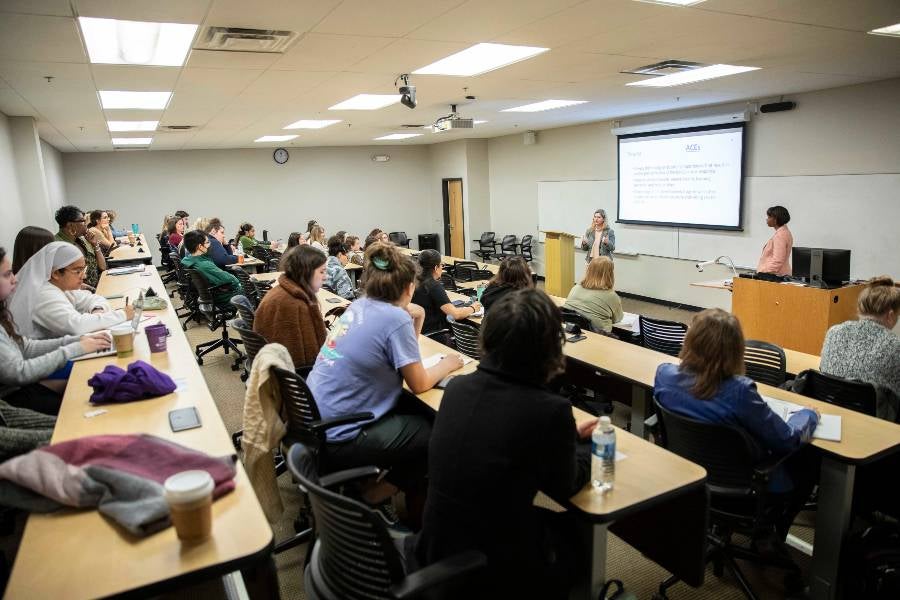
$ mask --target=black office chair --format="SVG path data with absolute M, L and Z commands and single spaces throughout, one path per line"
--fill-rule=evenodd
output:
M 459 288 L 454 279 L 450 274 L 446 273 L 442 273 L 439 280 L 441 284 L 445 291 L 458 292 Z
M 408 561 L 390 535 L 382 519 L 368 506 L 332 490 L 351 483 L 378 475 L 379 469 L 373 466 L 346 470 L 318 477 L 316 456 L 301 442 L 291 447 L 287 460 L 292 475 L 308 495 L 312 509 L 317 537 L 304 576 L 304 593 L 312 600 L 369 600 L 419 598 L 450 585 L 458 586 L 466 584 L 464 578 L 487 566 L 485 554 L 475 551 L 468 551 L 456 554 L 415 572 L 406 572 Z
M 569 323 L 576 326 L 585 331 L 593 331 L 593 326 L 591 322 L 587 317 L 575 310 L 565 307 L 560 307 L 560 312 L 564 323 Z
M 220 339 L 202 343 L 197 345 L 195 351 L 197 363 L 202 366 L 203 362 L 202 357 L 219 348 L 223 349 L 226 356 L 232 349 L 236 355 L 232 369 L 236 371 L 240 368 L 244 355 L 238 347 L 240 341 L 229 338 L 227 321 L 235 317 L 236 311 L 233 307 L 219 307 L 214 300 L 214 294 L 218 291 L 222 290 L 224 286 L 211 286 L 201 272 L 193 269 L 186 269 L 191 279 L 192 285 L 197 292 L 198 308 L 205 317 L 211 331 L 221 328 L 222 334 Z
M 335 306 L 327 311 L 323 317 L 325 324 L 327 329 L 330 329 L 346 310 L 348 306 Z
M 163 284 L 166 284 L 177 281 L 177 275 L 168 247 L 168 237 L 163 238 L 162 234 L 157 234 L 156 238 L 158 243 L 160 252 L 161 266 L 165 269 L 165 273 L 161 277 Z
M 490 261 L 492 257 L 496 254 L 496 247 L 495 232 L 483 232 L 479 240 L 479 249 L 471 252 L 480 257 L 485 261 Z
M 501 260 L 513 256 L 517 256 L 517 249 L 519 245 L 517 236 L 513 235 L 506 235 L 501 239 L 500 246 L 500 253 L 498 256 Z
M 268 230 L 264 229 L 263 228 L 262 235 L 262 239 L 264 242 L 268 242 Z
M 244 345 L 246 352 L 246 356 L 243 365 L 240 377 L 241 381 L 246 381 L 252 368 L 252 363 L 260 349 L 268 343 L 266 339 L 258 333 L 252 330 L 252 325 L 240 318 L 232 320 L 231 326 L 239 335 Z
M 280 257 L 274 255 L 271 250 L 261 245 L 255 245 L 251 251 L 251 255 L 262 262 L 261 268 L 262 272 L 267 272 L 275 270 L 278 270 L 278 264 L 280 261 Z
M 655 319 L 639 315 L 639 323 L 642 345 L 647 348 L 673 356 L 677 356 L 681 350 L 687 330 L 687 325 L 678 322 Z
M 179 319 L 185 319 L 181 323 L 183 331 L 187 331 L 187 323 L 193 320 L 198 324 L 202 322 L 203 316 L 199 309 L 196 291 L 193 288 L 190 277 L 186 270 L 182 265 L 176 253 L 169 254 L 175 268 L 177 285 L 176 290 L 182 302 L 182 306 L 176 309 L 176 315 Z
M 746 340 L 744 360 L 746 375 L 757 382 L 777 387 L 782 385 L 786 380 L 786 357 L 782 348 L 770 343 L 757 340 Z
M 878 400 L 878 390 L 872 384 L 856 380 L 847 379 L 832 375 L 825 374 L 813 369 L 808 369 L 799 374 L 793 385 L 794 392 L 822 401 L 872 416 L 876 416 Z
M 405 247 L 409 249 L 410 240 L 405 232 L 389 232 L 389 240 L 396 245 Z
M 762 555 L 751 547 L 740 546 L 731 541 L 734 534 L 759 539 L 774 534 L 776 521 L 785 507 L 768 492 L 768 483 L 773 472 L 787 457 L 776 460 L 767 459 L 766 454 L 749 434 L 739 428 L 725 425 L 705 423 L 667 410 L 653 399 L 657 417 L 655 438 L 666 449 L 703 467 L 707 473 L 707 488 L 710 499 L 706 562 L 713 562 L 715 575 L 722 577 L 724 566 L 731 571 L 746 597 L 755 600 L 756 596 L 735 560 L 739 559 L 787 570 L 789 583 L 799 583 L 799 568 L 787 557 Z M 666 598 L 666 591 L 679 580 L 673 575 L 662 583 L 655 598 Z
M 532 250 L 533 236 L 529 234 L 522 237 L 520 245 L 520 255 L 528 262 L 532 262 L 533 260 Z
M 244 321 L 248 328 L 252 329 L 255 318 L 255 311 L 256 309 L 244 295 L 236 295 L 231 298 L 230 303 L 235 309 L 240 318 Z
M 258 306 L 260 298 L 260 294 L 257 285 L 250 276 L 248 272 L 242 268 L 237 267 L 228 269 L 228 272 L 234 275 L 240 282 L 244 297 L 254 308 Z
M 456 260 L 453 265 L 445 266 L 444 272 L 449 273 L 456 279 L 460 281 L 470 281 L 469 276 L 466 272 L 470 270 L 478 270 L 479 268 L 478 264 L 474 261 L 462 260 Z
M 467 356 L 476 360 L 480 360 L 478 339 L 479 337 L 479 327 L 473 323 L 456 321 L 450 321 L 449 323 L 453 338 L 454 346 L 462 353 Z

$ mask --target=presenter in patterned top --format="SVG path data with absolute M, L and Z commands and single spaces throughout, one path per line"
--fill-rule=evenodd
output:
M 590 262 L 593 258 L 601 256 L 606 256 L 613 260 L 612 252 L 615 250 L 615 232 L 608 226 L 606 211 L 603 209 L 596 209 L 593 215 L 592 223 L 583 236 L 581 245 L 582 249 L 588 251 L 585 257 L 585 262 Z
M 787 225 L 791 218 L 787 209 L 782 206 L 774 206 L 767 209 L 767 226 L 774 228 L 775 232 L 765 245 L 758 263 L 757 272 L 785 276 L 789 276 L 793 273 L 790 261 L 793 242 L 793 237 Z

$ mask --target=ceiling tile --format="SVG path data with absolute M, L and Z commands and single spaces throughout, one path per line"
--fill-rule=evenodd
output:
M 91 75 L 89 64 L 6 61 L 0 61 L 0 77 L 6 81 L 9 86 L 20 91 L 24 91 L 51 94 L 62 91 L 90 93 L 95 95 L 96 90 Z M 46 76 L 54 78 L 48 82 Z
M 233 69 L 227 70 L 199 68 L 184 68 L 175 90 L 175 96 L 183 94 L 224 97 L 232 97 L 238 94 L 260 76 L 261 72 L 257 70 L 245 70 Z
M 319 33 L 326 33 L 348 35 L 379 36 L 400 37 L 420 27 L 435 18 L 462 4 L 462 0 L 424 0 L 417 2 L 410 2 L 406 0 L 380 0 L 376 2 L 369 0 L 345 0 L 340 5 L 323 19 L 312 31 Z
M 207 11 L 209 0 L 154 0 L 150 2 L 143 0 L 73 0 L 79 16 L 139 21 L 185 23 L 197 24 L 201 23 Z
M 91 70 L 98 90 L 149 91 L 170 91 L 174 89 L 181 69 L 176 67 L 131 66 L 127 65 L 91 65 Z
M 469 47 L 468 43 L 431 41 L 403 38 L 395 41 L 364 59 L 354 64 L 352 68 L 356 71 L 373 72 L 392 74 L 408 73 Z M 420 76 L 422 82 L 432 76 Z
M 338 72 L 314 71 L 316 72 L 269 70 L 264 73 L 249 86 L 245 93 L 280 97 L 285 100 L 289 100 L 314 89 L 336 76 Z
M 246 0 L 214 0 L 204 25 L 209 26 L 243 27 L 250 28 L 287 30 L 302 33 L 309 30 L 332 10 L 340 4 L 341 0 L 304 0 L 301 6 L 292 1 L 278 0 L 253 0 L 251 7 Z
M 8 89 L 0 89 L 0 112 L 7 116 L 37 116 L 37 111 L 14 90 Z
M 332 71 L 348 69 L 356 63 L 393 42 L 393 38 L 313 34 L 308 34 L 291 48 L 273 64 L 275 69 L 292 69 L 308 71 Z
M 4 14 L 0 21 L 0 59 L 11 60 L 82 63 L 88 62 L 75 24 L 75 20 L 71 18 L 12 14 Z
M 218 51 L 192 49 L 186 63 L 186 67 L 226 69 L 267 69 L 283 55 L 276 53 L 266 53 Z
M 3 0 L 0 4 L 0 13 L 19 13 L 37 15 L 58 16 L 71 17 L 73 14 L 68 0 Z

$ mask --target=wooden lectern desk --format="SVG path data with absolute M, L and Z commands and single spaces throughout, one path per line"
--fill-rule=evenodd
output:
M 833 325 L 857 318 L 857 299 L 864 285 L 852 285 L 836 289 L 822 289 L 743 278 L 734 278 L 733 284 L 732 312 L 741 322 L 745 338 L 766 341 L 787 348 L 815 355 L 820 354 L 827 330 Z
M 542 231 L 545 235 L 545 291 L 551 295 L 566 297 L 573 286 L 575 281 L 574 270 L 574 235 L 568 233 L 556 231 Z

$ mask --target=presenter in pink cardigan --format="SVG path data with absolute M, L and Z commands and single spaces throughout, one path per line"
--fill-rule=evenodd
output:
M 784 206 L 773 206 L 768 209 L 766 222 L 768 226 L 775 229 L 774 235 L 768 240 L 763 249 L 757 268 L 757 273 L 768 273 L 783 276 L 793 274 L 790 262 L 793 238 L 787 224 L 790 220 L 790 214 Z

